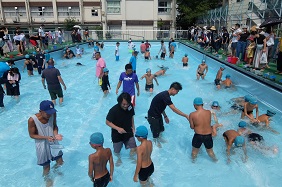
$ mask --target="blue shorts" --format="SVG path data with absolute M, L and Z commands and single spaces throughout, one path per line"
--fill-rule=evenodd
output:
M 116 56 L 116 61 L 119 61 L 119 56 Z

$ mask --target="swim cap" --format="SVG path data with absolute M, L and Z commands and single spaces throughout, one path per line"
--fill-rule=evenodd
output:
M 34 55 L 36 55 L 36 52 L 34 51 L 31 53 Z
M 220 68 L 225 69 L 225 66 L 223 65 L 221 65 Z
M 148 132 L 147 128 L 144 126 L 140 126 L 136 128 L 135 137 L 146 138 L 147 138 Z
M 105 72 L 109 72 L 108 68 L 104 68 L 103 70 L 104 74 Z
M 244 121 L 240 121 L 238 125 L 238 126 L 243 128 L 247 126 L 247 123 Z
M 205 60 L 202 60 L 202 63 L 205 63 Z
M 218 107 L 219 105 L 218 101 L 213 101 L 212 106 Z
M 30 57 L 27 53 L 25 56 L 26 59 L 30 58 Z
M 185 54 L 185 57 L 189 56 L 187 55 L 189 54 Z
M 102 146 L 104 142 L 104 138 L 102 133 L 98 132 L 94 133 L 90 136 L 90 143 L 93 144 L 100 146 Z
M 164 66 L 160 68 L 163 70 L 166 70 L 170 68 Z
M 257 104 L 257 99 L 253 97 L 252 96 L 249 100 L 249 103 L 254 105 Z
M 149 68 L 147 68 L 146 71 L 146 73 L 152 70 Z
M 267 116 L 270 116 L 271 117 L 275 115 L 276 113 L 272 110 L 267 110 Z
M 226 78 L 230 78 L 231 77 L 228 73 L 226 76 Z
M 195 97 L 193 104 L 196 105 L 202 105 L 203 103 L 203 102 L 202 98 L 198 97 L 196 99 Z
M 240 136 L 238 136 L 236 137 L 234 142 L 235 146 L 239 147 L 243 146 L 243 145 L 245 141 L 244 137 Z
M 250 100 L 252 96 L 251 95 L 248 95 L 244 96 L 244 98 L 245 102 L 249 102 L 249 100 Z

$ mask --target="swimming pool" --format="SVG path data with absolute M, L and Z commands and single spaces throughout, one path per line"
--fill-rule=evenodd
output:
M 93 49 L 85 45 L 83 47 L 87 53 L 80 59 L 63 60 L 60 58 L 61 52 L 55 52 L 50 55 L 56 59 L 56 67 L 60 70 L 67 87 L 65 94 L 65 102 L 63 107 L 56 106 L 59 131 L 64 137 L 61 143 L 65 146 L 63 158 L 65 162 L 59 173 L 51 172 L 54 180 L 54 186 L 66 186 L 70 187 L 87 186 L 92 186 L 87 174 L 88 168 L 88 155 L 94 151 L 88 144 L 90 135 L 94 132 L 100 131 L 104 134 L 105 142 L 104 146 L 112 148 L 110 129 L 104 122 L 108 111 L 116 102 L 115 89 L 120 73 L 124 71 L 124 67 L 129 61 L 131 55 L 128 51 L 126 42 L 120 44 L 120 61 L 116 62 L 114 57 L 115 43 L 106 43 L 105 48 L 101 53 L 110 71 L 109 78 L 112 89 L 105 99 L 95 77 L 95 61 L 91 59 Z M 275 155 L 270 153 L 262 154 L 248 146 L 247 148 L 249 160 L 244 164 L 241 159 L 242 151 L 235 148 L 236 154 L 231 156 L 232 161 L 228 166 L 226 162 L 225 143 L 222 137 L 224 131 L 230 129 L 237 129 L 237 125 L 240 120 L 240 114 L 228 115 L 218 114 L 219 121 L 224 125 L 218 132 L 218 136 L 214 138 L 214 151 L 219 161 L 213 164 L 202 145 L 196 164 L 191 162 L 191 142 L 194 133 L 186 119 L 174 113 L 167 107 L 166 113 L 170 118 L 170 124 L 165 125 L 164 137 L 168 142 L 160 149 L 154 146 L 152 157 L 156 170 L 152 176 L 155 186 L 161 187 L 172 186 L 182 187 L 197 186 L 280 186 L 282 161 L 281 154 Z M 231 98 L 243 96 L 249 93 L 247 89 L 261 86 L 262 93 L 267 91 L 268 95 L 254 94 L 263 102 L 259 102 L 260 115 L 270 108 L 275 108 L 277 113 L 273 118 L 271 125 L 277 132 L 282 132 L 282 127 L 278 125 L 281 120 L 281 100 L 274 100 L 279 95 L 273 90 L 234 71 L 227 67 L 223 75 L 230 74 L 234 83 L 239 85 L 236 91 L 225 89 L 217 91 L 213 83 L 215 76 L 220 64 L 214 60 L 206 57 L 209 70 L 205 80 L 196 81 L 196 68 L 202 59 L 203 55 L 179 43 L 174 59 L 144 61 L 139 53 L 137 61 L 137 74 L 139 78 L 145 73 L 146 68 L 151 68 L 153 73 L 159 70 L 158 65 L 164 65 L 169 67 L 167 75 L 158 78 L 159 86 L 155 85 L 154 94 L 169 88 L 170 84 L 175 81 L 182 83 L 183 89 L 178 95 L 171 98 L 175 106 L 184 112 L 189 113 L 195 111 L 192 104 L 194 97 L 203 97 L 206 109 L 214 99 L 220 102 L 222 113 L 230 111 L 230 103 L 228 102 Z M 0 179 L 1 186 L 46 186 L 42 176 L 42 168 L 36 165 L 35 143 L 28 135 L 27 124 L 28 118 L 39 110 L 39 104 L 42 100 L 49 99 L 48 91 L 43 89 L 40 76 L 28 77 L 26 72 L 22 74 L 20 103 L 16 103 L 12 98 L 6 96 L 4 102 L 7 110 L 0 114 L 1 166 L 0 170 L 1 174 Z M 115 187 L 140 186 L 132 181 L 136 165 L 129 158 L 129 150 L 122 149 L 121 156 L 124 163 L 119 167 L 115 167 L 114 180 L 108 185 Z M 135 120 L 135 126 L 144 125 L 149 127 L 145 118 L 153 96 L 144 91 L 145 83 L 144 79 L 139 82 L 141 93 L 136 99 Z M 272 146 L 281 142 L 281 135 L 276 135 L 268 131 L 250 127 L 254 132 L 258 132 L 264 136 L 267 145 Z M 189 56 L 189 69 L 183 69 L 181 59 L 186 52 Z M 152 43 L 151 54 L 152 58 L 158 53 L 161 43 Z M 23 63 L 20 61 L 15 64 L 21 69 Z M 78 62 L 85 66 L 74 66 Z M 153 134 L 149 133 L 150 140 Z

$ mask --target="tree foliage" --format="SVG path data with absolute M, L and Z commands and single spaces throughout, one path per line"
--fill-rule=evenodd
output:
M 222 0 L 177 0 L 177 8 L 178 14 L 176 18 L 177 25 L 178 27 L 182 27 L 182 29 L 186 29 L 190 26 L 195 25 L 197 18 L 207 13 L 208 10 L 211 10 L 221 6 Z
M 73 29 L 73 25 L 74 27 L 77 23 L 75 18 L 73 17 L 71 18 L 66 18 L 64 21 L 64 26 L 65 30 L 70 31 Z

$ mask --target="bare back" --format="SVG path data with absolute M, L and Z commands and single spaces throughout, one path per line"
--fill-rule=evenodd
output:
M 196 111 L 191 113 L 189 119 L 191 127 L 191 129 L 193 124 L 193 128 L 196 134 L 205 135 L 212 134 L 211 121 L 211 114 L 210 110 L 206 110 L 202 108 L 201 108 Z
M 94 171 L 94 178 L 97 179 L 103 177 L 104 175 L 108 173 L 107 166 L 106 168 L 107 163 L 110 159 L 112 155 L 111 150 L 108 148 L 105 149 L 103 148 L 97 151 L 97 152 L 90 155 L 89 156 L 89 172 L 92 172 Z M 91 165 L 93 166 L 93 170 L 91 171 Z
M 137 158 L 138 160 L 140 155 L 142 161 L 141 168 L 145 168 L 151 165 L 152 161 L 151 159 L 151 155 L 153 147 L 152 146 L 152 142 L 150 140 L 146 140 L 144 139 L 141 144 L 141 145 L 137 147 L 137 152 L 138 158 Z

